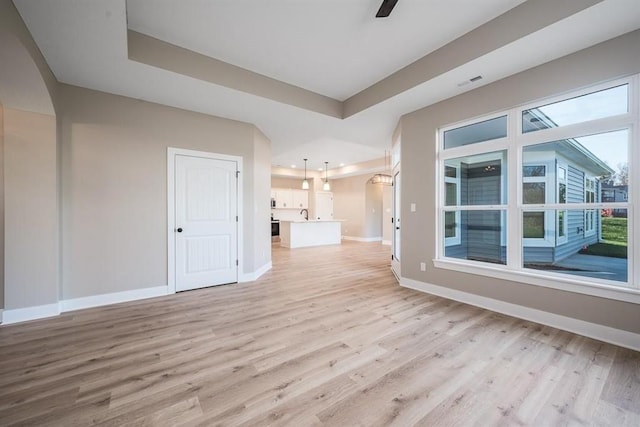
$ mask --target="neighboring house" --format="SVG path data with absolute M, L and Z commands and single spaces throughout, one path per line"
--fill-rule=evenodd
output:
M 539 212 L 525 212 L 523 220 L 525 224 L 524 249 L 524 263 L 548 263 L 556 262 L 576 253 L 583 247 L 598 242 L 601 231 L 601 219 L 597 209 L 570 209 L 571 203 L 599 203 L 602 177 L 607 177 L 614 173 L 612 169 L 575 140 L 569 139 L 540 145 L 523 153 L 524 162 L 523 181 L 523 203 L 537 203 L 537 200 L 528 201 L 527 196 L 535 199 L 536 194 L 531 191 L 538 191 L 534 184 L 545 183 L 545 203 L 567 204 L 567 210 Z M 527 170 L 539 170 L 543 165 L 548 172 L 544 177 L 535 174 L 529 174 Z
M 522 190 L 522 205 L 532 205 L 531 210 L 523 212 L 523 255 L 525 264 L 544 264 L 557 262 L 577 252 L 586 245 L 598 243 L 601 229 L 601 220 L 597 209 L 570 209 L 572 203 L 600 203 L 601 180 L 615 172 L 574 138 L 527 147 L 523 153 Z M 506 262 L 506 222 L 504 213 L 496 210 L 448 212 L 445 218 L 445 256 L 489 262 Z M 500 205 L 506 203 L 507 173 L 506 160 L 502 151 L 491 155 L 473 156 L 447 161 L 445 170 L 446 196 L 448 205 Z M 567 204 L 567 210 L 542 210 L 536 205 L 549 204 Z
M 628 202 L 628 185 L 619 185 L 605 184 L 603 183 L 601 187 L 601 202 Z M 626 217 L 627 213 L 626 209 L 607 209 L 606 212 L 607 216 L 622 217 Z

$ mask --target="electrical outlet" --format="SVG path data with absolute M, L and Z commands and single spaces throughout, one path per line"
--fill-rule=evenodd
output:
M 421 262 L 420 265 L 420 270 L 422 271 L 426 271 L 426 264 L 425 262 Z

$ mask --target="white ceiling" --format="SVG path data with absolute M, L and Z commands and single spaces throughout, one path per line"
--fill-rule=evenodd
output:
M 381 0 L 128 0 L 85 1 L 81 0 L 13 0 L 55 75 L 61 82 L 255 124 L 272 140 L 274 165 L 302 167 L 302 157 L 310 158 L 309 169 L 321 168 L 327 160 L 330 168 L 381 157 L 391 144 L 391 135 L 401 115 L 436 102 L 622 34 L 640 28 L 640 3 L 636 0 L 607 0 L 523 37 L 374 105 L 346 119 L 336 118 L 133 61 L 127 56 L 127 28 L 284 82 L 340 100 L 348 98 L 524 1 L 517 0 L 400 0 L 390 17 L 382 20 L 373 18 Z M 458 83 L 476 75 L 483 75 L 482 82 L 459 87 Z

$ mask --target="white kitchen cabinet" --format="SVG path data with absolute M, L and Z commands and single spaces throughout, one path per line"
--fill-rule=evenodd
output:
M 308 191 L 302 190 L 292 190 L 292 207 L 298 209 L 308 209 Z
M 294 208 L 293 201 L 293 195 L 291 189 L 274 189 L 276 205 L 276 209 L 287 209 Z
M 308 191 L 300 190 L 276 188 L 271 188 L 271 198 L 275 200 L 275 209 L 308 209 Z

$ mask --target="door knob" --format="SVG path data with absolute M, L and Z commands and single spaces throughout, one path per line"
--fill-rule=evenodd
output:
M 181 228 L 177 228 L 176 232 L 177 231 L 179 233 L 180 233 L 184 230 Z

